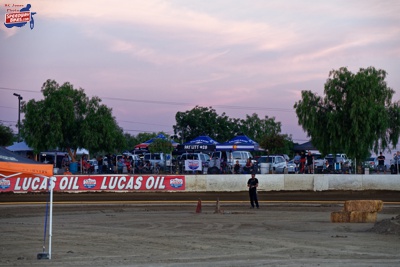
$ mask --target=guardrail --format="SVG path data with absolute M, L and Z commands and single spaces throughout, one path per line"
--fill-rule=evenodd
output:
M 172 192 L 176 191 L 197 192 L 238 192 L 247 190 L 247 182 L 251 175 L 55 175 L 54 191 L 71 192 L 108 191 L 114 192 L 143 191 L 165 191 Z M 258 191 L 316 191 L 339 190 L 385 190 L 400 191 L 400 175 L 335 175 L 313 174 L 287 175 L 288 174 L 258 174 L 259 185 Z M 0 179 L 0 192 L 39 192 L 47 190 L 49 183 L 47 178 L 36 177 L 20 175 L 9 178 Z

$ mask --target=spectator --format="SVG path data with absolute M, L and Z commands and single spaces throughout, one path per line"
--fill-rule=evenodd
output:
M 66 167 L 64 173 L 64 175 L 72 175 L 72 173 L 70 172 L 68 167 Z
M 90 170 L 91 166 L 87 159 L 87 155 L 85 154 L 83 154 L 81 160 L 82 168 L 82 172 L 85 173 L 90 173 Z
M 394 164 L 395 168 L 394 166 L 394 170 L 393 172 L 398 174 L 399 172 L 400 156 L 400 151 L 396 151 L 398 152 L 394 154 L 394 158 L 393 158 L 395 163 Z
M 253 171 L 253 164 L 251 160 L 251 158 L 247 159 L 247 161 L 244 167 L 243 168 L 244 172 L 248 174 L 252 173 Z
M 379 175 L 380 171 L 383 171 L 386 175 L 385 160 L 385 155 L 384 157 L 381 151 L 380 154 L 377 158 L 378 160 L 378 165 L 377 172 Z
M 130 173 L 131 173 L 131 162 L 129 158 L 130 157 L 125 157 L 124 155 L 125 161 L 126 162 L 124 162 L 127 169 L 127 172 Z
M 304 152 L 304 151 L 301 152 L 300 161 L 300 173 L 304 174 L 305 170 L 306 156 Z
M 108 173 L 112 174 L 110 173 L 114 173 L 114 166 L 112 156 L 111 154 L 108 154 L 107 158 L 108 172 Z
M 98 156 L 97 158 L 98 164 L 98 173 L 101 174 L 102 174 L 103 162 L 103 158 L 102 156 Z
M 238 160 L 237 160 L 234 166 L 234 174 L 240 174 L 240 169 L 241 167 Z
M 68 154 L 65 154 L 65 155 L 62 160 L 62 168 L 66 169 L 69 168 L 70 162 L 70 160 Z
M 294 162 L 296 165 L 296 167 L 295 172 L 298 173 L 299 171 L 300 161 L 301 157 L 297 151 L 295 158 L 294 156 Z
M 331 173 L 332 169 L 332 166 L 330 165 L 328 160 L 325 161 L 324 169 L 324 173 Z
M 118 174 L 122 174 L 123 172 L 123 168 L 125 167 L 125 163 L 123 158 L 120 158 L 117 163 L 117 168 Z
M 307 165 L 307 172 L 308 174 L 312 174 L 313 172 L 313 164 L 314 158 L 309 150 L 306 157 Z

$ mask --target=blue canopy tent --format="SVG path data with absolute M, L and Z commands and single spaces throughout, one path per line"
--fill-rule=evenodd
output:
M 32 147 L 31 149 L 24 141 L 22 142 L 14 142 L 13 145 L 6 147 L 6 149 L 7 149 L 15 153 L 15 152 L 24 151 L 33 151 Z
M 180 151 L 186 152 L 187 151 L 213 151 L 216 149 L 216 145 L 220 143 L 208 136 L 202 135 L 204 136 L 199 136 L 190 141 L 183 144 L 177 146 L 177 150 Z
M 175 147 L 179 144 L 178 143 L 172 140 L 167 139 L 163 134 L 160 134 L 155 137 L 142 143 L 135 146 L 134 150 L 147 150 L 148 146 L 154 142 L 157 139 L 169 140 L 174 148 Z
M 216 150 L 231 150 L 229 151 L 238 150 L 248 150 L 246 151 L 260 150 L 259 144 L 245 135 L 239 135 L 224 143 L 216 145 Z
M 14 142 L 13 145 L 6 147 L 6 149 L 15 153 L 16 154 L 23 156 L 32 155 L 33 157 L 33 149 L 28 146 L 24 141 L 20 142 Z
M 210 145 L 214 144 L 215 145 L 220 143 L 210 137 L 205 135 L 202 136 L 199 136 L 188 142 L 184 143 L 184 145 L 187 144 L 205 144 Z

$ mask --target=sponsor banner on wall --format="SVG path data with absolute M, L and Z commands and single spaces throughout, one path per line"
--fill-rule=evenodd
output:
M 146 175 L 145 176 L 139 175 L 83 175 L 76 176 L 72 175 L 56 175 L 54 183 L 54 191 L 66 191 L 70 192 L 79 191 L 170 191 L 185 190 L 185 176 L 179 175 L 158 176 Z M 49 179 L 47 178 L 27 176 L 22 174 L 17 176 L 0 179 L 0 192 L 36 192 L 45 191 L 48 189 Z
M 201 171 L 202 169 L 202 161 L 200 160 L 185 160 L 185 171 Z

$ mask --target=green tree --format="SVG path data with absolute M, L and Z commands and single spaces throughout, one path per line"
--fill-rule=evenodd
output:
M 166 139 L 159 138 L 155 138 L 153 142 L 149 145 L 149 149 L 150 153 L 163 153 L 164 155 L 171 154 L 174 148 L 170 140 Z M 166 156 L 164 156 L 164 162 L 163 167 L 164 165 L 164 172 L 166 169 Z
M 145 142 L 157 136 L 157 133 L 153 132 L 154 133 L 141 133 L 137 134 L 135 138 L 136 140 L 136 141 L 135 145 L 137 145 L 141 143 Z
M 157 138 L 149 145 L 149 149 L 150 153 L 155 153 L 160 152 L 165 154 L 169 154 L 172 153 L 173 149 L 172 143 L 168 140 L 163 139 L 159 138 Z
M 134 149 L 135 145 L 139 144 L 138 143 L 137 138 L 128 133 L 124 133 L 125 143 L 125 148 L 124 146 L 123 150 L 127 150 L 129 151 L 133 149 Z
M 2 124 L 0 124 L 0 146 L 8 146 L 13 144 L 14 136 L 13 132 L 11 128 L 6 126 Z
M 157 132 L 159 133 L 152 132 L 154 133 L 140 133 L 136 135 L 138 136 L 133 137 L 134 143 L 133 147 L 137 145 L 147 141 L 161 134 L 161 135 L 168 136 L 167 134 L 163 132 Z M 130 149 L 132 149 L 131 147 Z
M 98 97 L 88 98 L 82 89 L 75 89 L 72 84 L 67 82 L 60 86 L 55 80 L 47 80 L 43 85 L 41 90 L 43 94 L 44 99 L 39 101 L 31 100 L 23 105 L 22 110 L 25 115 L 21 131 L 24 138 L 28 145 L 32 147 L 37 152 L 52 149 L 65 149 L 70 155 L 74 162 L 76 159 L 76 152 L 78 148 L 84 148 L 89 149 L 90 153 L 95 154 L 100 151 L 114 151 L 122 149 L 125 145 L 125 141 L 122 130 L 118 125 L 115 119 L 112 115 L 112 110 L 106 106 L 99 103 L 102 101 Z
M 293 147 L 293 143 L 291 139 L 291 136 L 284 134 L 272 133 L 274 134 L 265 135 L 261 138 L 259 142 L 260 146 L 261 147 L 267 150 L 269 154 L 283 154 L 292 155 L 291 151 Z
M 246 115 L 246 119 L 240 120 L 240 132 L 246 135 L 250 138 L 260 143 L 262 139 L 263 139 L 267 136 L 271 137 L 276 137 L 281 131 L 281 122 L 275 122 L 275 118 L 270 118 L 267 116 L 264 117 L 264 119 L 260 119 L 256 113 L 251 114 L 253 115 Z
M 311 138 L 314 145 L 324 154 L 342 152 L 346 153 L 349 157 L 355 159 L 359 162 L 369 156 L 371 150 L 377 151 L 389 148 L 390 144 L 396 147 L 400 132 L 400 112 L 399 103 L 391 103 L 394 90 L 388 87 L 385 81 L 387 73 L 383 70 L 378 70 L 372 67 L 361 69 L 355 74 L 343 67 L 337 70 L 332 70 L 326 83 L 324 89 L 325 96 L 323 98 L 309 91 L 302 91 L 302 99 L 294 104 L 298 118 L 298 122 Z
M 224 142 L 239 134 L 245 134 L 250 138 L 260 143 L 260 141 L 266 138 L 274 138 L 280 134 L 281 130 L 281 122 L 276 122 L 274 117 L 270 118 L 266 115 L 262 120 L 255 112 L 251 115 L 246 115 L 246 119 L 230 118 L 223 112 L 222 115 L 218 115 L 213 107 L 201 107 L 197 106 L 190 111 L 182 112 L 178 112 L 176 115 L 176 125 L 173 126 L 175 134 L 184 142 L 192 139 L 200 135 L 207 135 L 220 142 Z M 282 147 L 276 149 L 283 151 L 286 145 L 283 141 L 282 143 Z
M 190 111 L 182 112 L 177 112 L 175 117 L 176 121 L 176 125 L 173 126 L 174 132 L 178 139 L 183 143 L 187 141 L 191 140 L 201 135 L 207 135 L 216 140 L 222 142 L 227 140 L 233 136 L 235 131 L 238 131 L 238 129 L 235 125 L 234 121 L 232 120 L 224 113 L 220 116 L 216 113 L 216 110 L 211 107 L 203 107 L 197 106 Z

